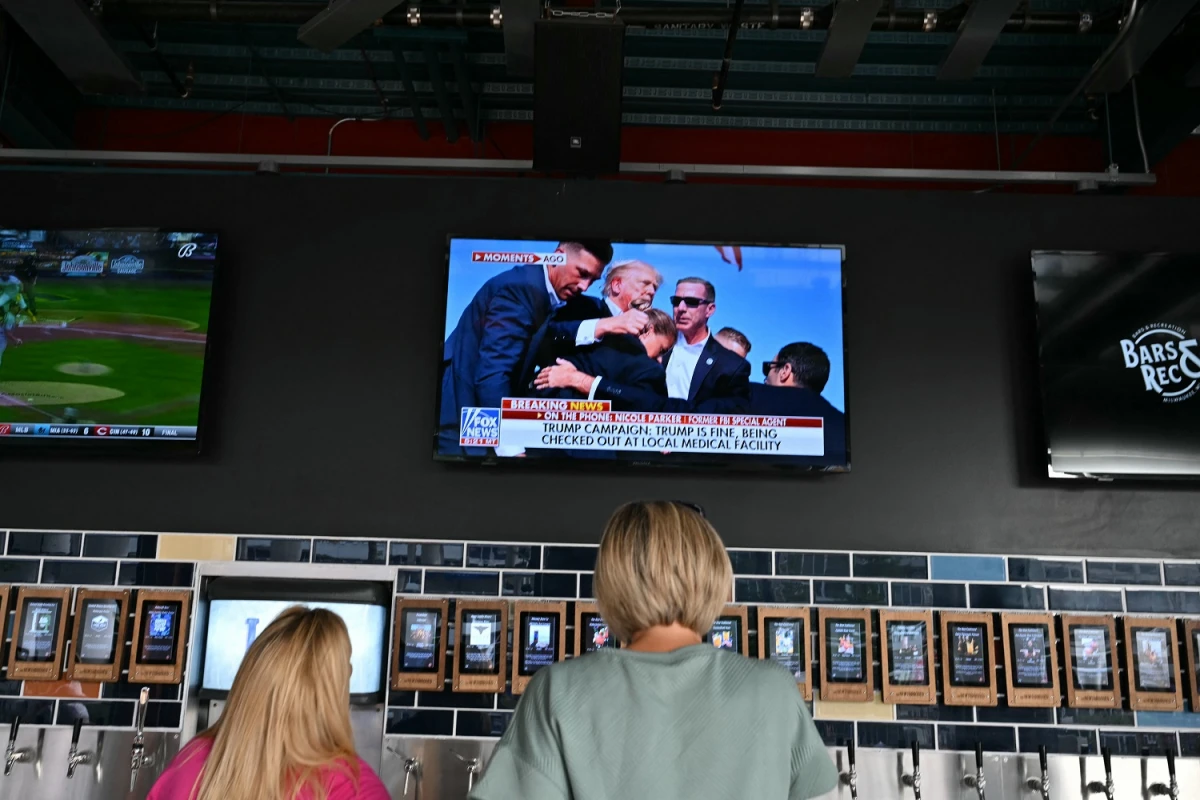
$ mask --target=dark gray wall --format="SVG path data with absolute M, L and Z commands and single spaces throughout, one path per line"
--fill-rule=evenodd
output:
M 18 226 L 173 226 L 221 231 L 225 270 L 208 455 L 188 462 L 0 457 L 5 512 L 0 526 L 595 541 L 609 509 L 630 498 L 661 497 L 700 501 L 731 545 L 1016 553 L 1200 554 L 1200 498 L 1189 484 L 1178 486 L 1063 485 L 1043 479 L 1029 256 L 1031 248 L 1200 250 L 1200 202 L 1150 199 L 811 190 L 766 187 L 515 180 L 3 173 L 0 222 Z M 442 332 L 445 236 L 580 235 L 837 243 L 847 245 L 847 338 L 853 473 L 816 478 L 647 471 L 607 474 L 466 468 L 431 461 L 436 371 Z

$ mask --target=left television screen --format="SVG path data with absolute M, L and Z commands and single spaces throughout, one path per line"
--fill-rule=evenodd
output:
M 123 445 L 151 449 L 196 449 L 201 432 L 201 405 L 214 274 L 218 265 L 218 239 L 214 233 L 156 230 L 29 230 L 0 228 L 0 441 L 5 445 L 97 447 Z

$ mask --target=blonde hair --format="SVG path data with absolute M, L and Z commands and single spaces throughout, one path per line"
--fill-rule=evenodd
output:
M 608 521 L 600 543 L 594 577 L 595 596 L 602 615 L 620 641 L 630 642 L 634 635 L 653 626 L 678 623 L 702 635 L 707 634 L 732 593 L 732 569 L 726 549 L 714 528 L 696 511 L 679 503 L 655 501 L 629 503 L 618 508 Z
M 602 294 L 605 298 L 613 295 L 612 289 L 614 281 L 637 269 L 647 271 L 653 276 L 656 288 L 663 285 L 663 276 L 656 268 L 640 260 L 626 260 L 610 266 L 604 274 Z
M 355 751 L 349 713 L 349 695 L 351 644 L 345 623 L 334 611 L 293 606 L 283 611 L 255 640 L 247 651 L 231 687 L 224 712 L 216 724 L 198 736 L 212 740 L 212 750 L 191 793 L 192 800 L 291 800 L 306 789 L 314 800 L 326 800 L 324 777 L 329 768 L 345 770 L 357 784 L 359 762 Z

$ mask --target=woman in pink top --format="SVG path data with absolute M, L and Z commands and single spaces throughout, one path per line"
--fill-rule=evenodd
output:
M 180 752 L 152 788 L 146 800 L 389 800 L 388 792 L 374 771 L 355 754 L 349 712 L 349 695 L 351 643 L 344 621 L 332 611 L 295 606 L 284 611 L 260 634 L 248 650 L 231 687 L 224 712 L 216 725 L 201 733 Z

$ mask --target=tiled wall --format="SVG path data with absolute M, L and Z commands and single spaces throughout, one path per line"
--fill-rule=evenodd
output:
M 13 531 L 8 534 L 0 567 L 0 582 L 138 586 L 191 586 L 195 561 L 222 560 L 386 565 L 395 566 L 397 593 L 457 597 L 541 598 L 571 600 L 591 598 L 595 546 L 421 540 Z M 1200 562 L 961 555 L 749 550 L 734 548 L 735 602 L 752 606 L 765 604 L 1073 612 L 1142 613 L 1200 616 Z M 1107 745 L 1120 755 L 1159 751 L 1174 740 L 1183 756 L 1200 757 L 1200 714 L 1100 710 L 1007 708 L 976 708 L 821 702 L 818 691 L 812 713 L 829 745 L 855 739 L 863 747 L 905 747 L 915 738 L 926 748 L 971 749 L 978 740 L 990 751 L 1034 752 L 1043 743 L 1051 752 L 1072 753 Z M 386 730 L 394 735 L 497 736 L 503 732 L 518 699 L 513 696 L 440 692 L 391 692 Z M 73 701 L 49 699 L 43 686 L 0 681 L 0 723 L 17 713 L 32 722 L 67 721 L 63 707 Z M 85 701 L 123 726 L 131 715 L 136 688 L 123 683 L 100 687 L 98 700 Z M 156 698 L 154 721 L 162 727 L 178 727 L 179 702 L 173 686 Z M 750 651 L 757 652 L 755 614 L 751 614 Z

